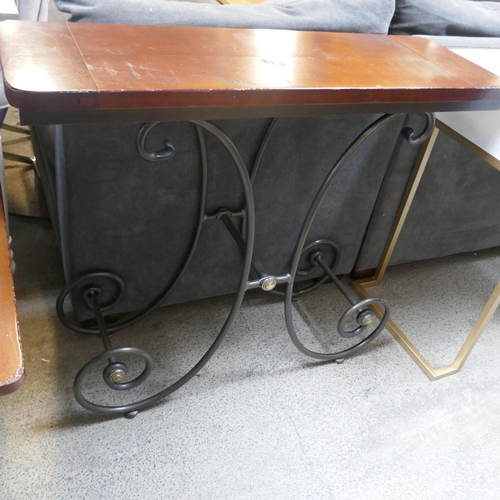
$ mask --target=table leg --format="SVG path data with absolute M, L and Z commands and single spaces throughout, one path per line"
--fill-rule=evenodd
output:
M 289 335 L 293 343 L 298 350 L 309 357 L 322 360 L 335 360 L 342 359 L 353 354 L 375 339 L 385 326 L 389 318 L 391 308 L 385 299 L 377 298 L 372 298 L 361 301 L 352 300 L 335 276 L 334 270 L 335 264 L 330 268 L 325 264 L 321 247 L 332 242 L 319 241 L 306 246 L 306 240 L 314 219 L 323 200 L 335 179 L 349 159 L 362 144 L 373 134 L 382 127 L 400 115 L 384 115 L 369 126 L 351 143 L 334 165 L 319 188 L 303 223 L 296 245 L 291 267 L 290 274 L 293 278 L 288 284 L 285 299 L 285 318 Z M 375 320 L 369 310 L 375 303 L 379 304 L 383 312 L 380 323 L 372 333 L 352 347 L 338 352 L 325 353 L 313 351 L 304 346 L 297 335 L 293 320 L 292 307 L 292 300 L 294 296 L 294 282 L 299 270 L 299 262 L 304 259 L 304 251 L 307 255 L 306 258 L 313 268 L 319 265 L 326 275 L 347 297 L 352 306 L 344 314 L 341 318 L 338 325 L 338 332 L 340 336 L 348 338 L 360 335 Z M 358 327 L 350 332 L 345 331 L 345 321 L 351 315 L 355 316 Z
M 373 134 L 382 127 L 400 115 L 384 115 L 361 132 L 348 147 L 330 170 L 318 190 L 303 223 L 296 245 L 289 274 L 282 276 L 269 276 L 255 255 L 252 264 L 252 269 L 257 278 L 253 283 L 249 283 L 249 288 L 261 287 L 266 291 L 284 296 L 286 325 L 291 339 L 298 350 L 305 355 L 320 360 L 339 360 L 354 354 L 376 338 L 383 329 L 389 319 L 390 307 L 385 298 L 367 297 L 363 300 L 353 297 L 346 286 L 335 276 L 335 269 L 338 258 L 338 249 L 334 242 L 323 239 L 306 244 L 307 237 L 320 205 L 337 176 L 357 149 Z M 300 341 L 294 326 L 292 300 L 315 289 L 328 280 L 331 281 L 345 296 L 351 305 L 340 318 L 337 328 L 338 334 L 344 338 L 354 338 L 366 332 L 368 327 L 376 321 L 375 315 L 372 311 L 375 307 L 382 312 L 378 326 L 364 338 L 351 347 L 337 352 L 318 352 L 310 350 Z M 420 144 L 430 136 L 434 127 L 434 115 L 426 114 L 427 122 L 423 132 L 418 135 L 411 129 L 405 129 L 403 133 L 411 144 Z M 277 122 L 277 118 L 271 122 L 258 153 L 251 177 L 253 184 L 265 149 Z M 294 287 L 297 276 L 304 278 L 316 275 L 319 268 L 323 271 L 324 276 L 311 285 L 298 291 Z M 221 217 L 238 245 L 244 249 L 244 240 L 227 215 L 222 213 Z M 350 316 L 354 318 L 357 326 L 351 330 L 346 330 L 346 324 Z M 286 293 L 275 291 L 275 285 L 287 283 Z M 329 263 L 329 258 L 334 263 Z
M 500 303 L 500 282 L 494 290 L 471 331 L 466 339 L 454 361 L 450 364 L 436 369 L 431 364 L 403 332 L 393 320 L 388 321 L 387 328 L 431 381 L 448 376 L 460 371 L 480 336 Z M 390 234 L 375 273 L 373 277 L 356 281 L 352 284 L 354 288 L 362 297 L 370 298 L 369 288 L 380 285 L 383 279 L 400 234 L 427 164 L 442 124 L 439 124 L 434 130 L 431 136 L 423 148 L 417 161 L 399 208 Z M 376 314 L 380 316 L 383 312 L 375 305 Z
M 202 188 L 197 229 L 191 243 L 191 247 L 178 274 L 152 302 L 149 306 L 129 319 L 113 325 L 106 325 L 102 317 L 102 312 L 111 309 L 116 306 L 125 292 L 125 285 L 119 277 L 111 273 L 101 272 L 84 275 L 70 282 L 61 292 L 58 298 L 56 308 L 58 316 L 65 326 L 77 332 L 101 336 L 105 350 L 82 367 L 75 379 L 74 386 L 75 399 L 85 408 L 96 413 L 122 415 L 133 419 L 139 410 L 151 405 L 180 388 L 198 373 L 209 360 L 221 344 L 229 330 L 239 310 L 245 293 L 248 287 L 254 242 L 255 228 L 255 212 L 250 178 L 245 165 L 233 143 L 219 128 L 209 122 L 195 121 L 193 123 L 197 128 L 202 155 Z M 207 156 L 203 131 L 210 133 L 222 143 L 232 158 L 244 190 L 246 229 L 244 248 L 244 260 L 237 293 L 228 317 L 214 342 L 195 366 L 176 382 L 152 396 L 131 404 L 116 406 L 106 406 L 96 404 L 87 399 L 82 390 L 83 379 L 94 365 L 108 358 L 108 366 L 104 369 L 103 376 L 107 385 L 116 390 L 125 390 L 139 385 L 147 379 L 152 370 L 152 361 L 148 354 L 139 349 L 130 347 L 112 349 L 110 334 L 136 323 L 159 306 L 171 293 L 183 276 L 196 250 L 203 223 L 211 218 L 206 214 L 205 206 L 207 187 Z M 86 328 L 70 320 L 65 313 L 64 304 L 66 297 L 78 288 L 82 290 L 83 297 L 95 314 L 98 325 L 97 329 Z M 119 355 L 127 353 L 140 357 L 146 361 L 146 367 L 141 375 L 132 381 L 123 382 L 127 367 L 116 359 Z M 112 283 L 116 291 L 114 298 L 104 301 L 103 282 Z
M 335 267 L 338 260 L 338 249 L 332 241 L 322 239 L 306 244 L 306 240 L 315 217 L 322 202 L 334 180 L 353 154 L 372 134 L 400 115 L 384 115 L 369 126 L 354 140 L 333 166 L 319 188 L 302 225 L 295 248 L 290 272 L 280 276 L 269 275 L 253 253 L 255 229 L 255 214 L 252 187 L 263 155 L 277 122 L 273 119 L 263 140 L 250 176 L 236 148 L 226 134 L 212 123 L 204 121 L 192 121 L 197 128 L 202 158 L 202 182 L 197 229 L 191 243 L 191 247 L 177 275 L 149 305 L 131 318 L 112 325 L 106 325 L 102 313 L 116 306 L 125 293 L 125 285 L 119 276 L 105 271 L 86 274 L 70 282 L 59 295 L 56 308 L 58 316 L 67 327 L 77 332 L 100 336 L 104 346 L 104 351 L 84 365 L 75 378 L 74 387 L 75 398 L 85 408 L 98 413 L 109 414 L 121 414 L 131 419 L 142 409 L 167 396 L 189 381 L 208 361 L 222 342 L 233 322 L 247 290 L 258 288 L 284 297 L 286 325 L 292 341 L 299 351 L 312 358 L 323 360 L 340 360 L 355 353 L 377 337 L 389 319 L 390 307 L 385 299 L 368 297 L 363 300 L 354 297 L 350 291 L 335 275 Z M 195 366 L 176 382 L 152 396 L 131 404 L 116 406 L 98 405 L 87 399 L 82 390 L 84 378 L 96 364 L 109 360 L 103 374 L 105 383 L 114 390 L 126 390 L 138 386 L 148 378 L 153 368 L 152 359 L 146 352 L 133 347 L 113 348 L 109 334 L 135 324 L 164 302 L 182 278 L 195 252 L 203 223 L 213 220 L 221 220 L 242 252 L 244 262 L 237 293 L 227 320 L 213 344 Z M 327 280 L 331 280 L 349 301 L 350 306 L 339 320 L 337 329 L 340 337 L 353 338 L 364 332 L 377 319 L 373 311 L 382 312 L 378 326 L 363 339 L 350 348 L 335 352 L 325 353 L 312 351 L 305 347 L 297 336 L 292 315 L 292 300 L 315 289 Z M 211 134 L 220 141 L 229 153 L 238 172 L 244 191 L 244 208 L 238 212 L 233 212 L 221 207 L 215 214 L 207 214 L 205 209 L 207 192 L 207 154 L 203 131 Z M 97 329 L 87 328 L 70 320 L 64 312 L 64 302 L 68 295 L 76 292 L 81 293 L 84 301 L 93 312 L 97 322 Z M 164 148 L 154 154 L 145 149 L 146 135 L 156 124 L 146 124 L 141 129 L 136 143 L 140 155 L 151 162 L 167 158 L 174 154 L 174 147 L 166 140 Z M 117 358 L 125 353 L 142 358 L 147 363 L 142 373 L 133 380 L 124 382 L 128 367 Z M 299 291 L 294 289 L 296 278 L 317 275 L 318 270 L 323 270 L 323 276 L 314 283 Z M 410 143 L 422 142 L 432 129 L 429 125 L 432 121 L 428 116 L 428 125 L 422 134 L 417 136 L 411 129 L 405 132 Z M 243 235 L 231 220 L 235 217 L 243 217 Z M 347 319 L 353 316 L 358 325 L 350 331 L 346 327 Z M 104 283 L 116 291 L 111 298 L 104 290 Z M 286 292 L 276 291 L 275 287 L 280 284 L 286 284 Z

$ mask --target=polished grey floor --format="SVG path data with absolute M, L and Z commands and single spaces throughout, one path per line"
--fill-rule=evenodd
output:
M 17 265 L 16 285 L 28 380 L 22 390 L 0 399 L 0 497 L 7 500 L 58 499 L 370 499 L 492 500 L 500 498 L 500 442 L 499 423 L 500 405 L 499 320 L 496 314 L 460 374 L 431 383 L 385 330 L 370 347 L 341 364 L 315 362 L 297 353 L 287 336 L 280 302 L 262 293 L 250 293 L 224 345 L 197 377 L 172 396 L 132 420 L 96 416 L 81 408 L 72 397 L 72 381 L 80 366 L 101 351 L 98 339 L 75 335 L 60 325 L 54 313 L 55 299 L 63 281 L 52 229 L 46 222 L 15 219 L 12 228 Z M 500 275 L 500 251 L 488 251 L 391 269 L 382 290 L 394 304 L 394 317 L 436 365 L 451 361 Z M 213 337 L 230 304 L 230 298 L 221 298 L 163 308 L 140 324 L 114 337 L 115 345 L 136 345 L 152 353 L 158 368 L 147 390 L 155 390 L 189 365 Z M 337 342 L 331 325 L 345 304 L 330 284 L 295 304 L 296 328 L 312 343 Z M 97 400 L 107 397 L 98 376 L 87 390 Z

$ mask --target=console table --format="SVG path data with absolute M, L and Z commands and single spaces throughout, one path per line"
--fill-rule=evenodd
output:
M 212 134 L 226 149 L 232 158 L 244 191 L 244 205 L 235 213 L 223 208 L 214 214 L 205 212 L 206 187 L 202 190 L 198 227 L 188 256 L 173 283 L 149 306 L 130 319 L 106 326 L 102 312 L 111 309 L 126 291 L 123 280 L 106 270 L 81 276 L 63 288 L 56 307 L 63 324 L 78 332 L 99 334 L 105 350 L 86 364 L 75 378 L 74 395 L 80 404 L 91 411 L 134 417 L 138 411 L 172 393 L 192 378 L 209 360 L 229 330 L 247 290 L 257 288 L 284 296 L 286 325 L 292 341 L 302 354 L 321 360 L 339 360 L 358 351 L 377 336 L 389 320 L 390 307 L 383 298 L 355 298 L 335 276 L 336 246 L 331 240 L 306 241 L 320 202 L 349 158 L 369 136 L 404 112 L 426 113 L 427 125 L 420 134 L 408 128 L 403 132 L 410 143 L 419 144 L 429 139 L 434 127 L 433 112 L 499 109 L 500 105 L 500 78 L 434 43 L 421 38 L 375 35 L 211 28 L 33 23 L 10 22 L 0 25 L 0 51 L 8 100 L 19 109 L 23 124 L 56 124 L 56 138 L 61 124 L 82 122 L 121 121 L 145 122 L 138 137 L 137 150 L 146 160 L 173 154 L 170 145 L 154 153 L 145 148 L 146 136 L 157 121 L 188 120 L 196 127 L 201 145 L 205 134 Z M 301 227 L 288 274 L 269 276 L 253 253 L 255 221 L 252 180 L 233 142 L 209 120 L 215 119 L 300 116 L 366 112 L 384 114 L 355 138 L 331 169 L 320 186 Z M 83 393 L 83 380 L 97 364 L 107 363 L 103 372 L 104 382 L 115 391 L 134 388 L 147 379 L 152 369 L 152 359 L 145 351 L 132 347 L 113 348 L 109 334 L 138 321 L 161 303 L 180 280 L 196 248 L 201 228 L 206 220 L 221 220 L 241 250 L 243 263 L 238 288 L 231 311 L 219 335 L 200 361 L 176 382 L 152 396 L 133 403 L 115 406 L 95 404 Z M 330 278 L 351 304 L 339 321 L 338 334 L 353 339 L 377 323 L 372 309 L 382 312 L 378 327 L 352 347 L 337 353 L 312 352 L 297 338 L 292 315 L 292 299 L 315 288 Z M 63 307 L 65 298 L 79 288 L 95 316 L 98 328 L 88 329 L 67 317 Z M 126 380 L 127 367 L 118 359 L 125 354 L 137 356 L 146 364 L 142 373 L 133 380 Z M 296 274 L 306 275 L 321 268 L 325 277 L 299 292 L 294 287 Z M 113 282 L 117 292 L 113 300 L 104 300 L 99 281 Z M 346 327 L 347 318 L 355 319 L 357 326 L 351 331 Z M 232 220 L 243 217 L 242 233 Z M 286 285 L 286 293 L 274 290 L 278 284 Z M 204 161 L 204 186 L 208 166 Z

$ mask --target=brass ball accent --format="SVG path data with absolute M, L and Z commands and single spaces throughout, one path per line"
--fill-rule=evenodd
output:
M 273 290 L 276 286 L 277 285 L 277 281 L 275 277 L 268 277 L 263 280 L 261 284 L 261 288 L 265 291 L 269 291 Z
M 361 311 L 358 315 L 356 319 L 357 323 L 361 326 L 368 326 L 372 324 L 376 319 L 374 312 L 368 309 Z
M 109 375 L 109 380 L 113 383 L 120 383 L 124 380 L 125 376 L 125 371 L 121 369 L 117 369 L 112 371 Z

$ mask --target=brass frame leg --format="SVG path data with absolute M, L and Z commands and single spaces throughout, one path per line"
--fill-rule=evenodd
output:
M 440 122 L 429 139 L 423 147 L 414 169 L 402 200 L 387 242 L 376 270 L 374 277 L 355 281 L 352 286 L 360 296 L 367 298 L 372 297 L 367 289 L 381 284 L 391 257 L 397 242 L 430 156 L 439 132 L 438 127 L 447 133 L 449 129 Z M 487 325 L 500 303 L 500 281 L 495 288 L 455 359 L 451 364 L 438 368 L 434 368 L 431 364 L 396 324 L 393 320 L 389 320 L 386 327 L 431 381 L 448 376 L 460 371 L 477 341 Z M 383 311 L 375 305 L 372 306 L 379 317 Z M 462 138 L 461 143 L 469 142 Z M 457 134 L 455 132 L 452 137 L 456 139 Z

